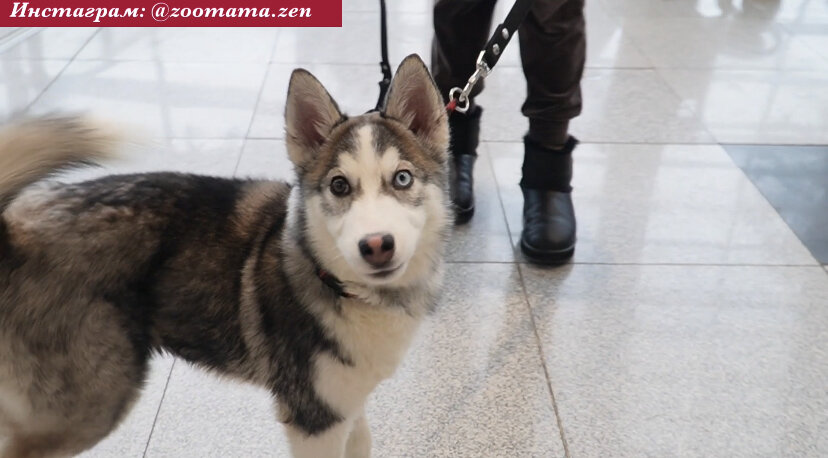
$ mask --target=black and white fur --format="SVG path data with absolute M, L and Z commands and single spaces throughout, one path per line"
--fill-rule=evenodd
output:
M 385 111 L 347 118 L 318 81 L 303 69 L 292 74 L 286 109 L 287 145 L 297 176 L 297 184 L 159 173 L 108 177 L 75 185 L 40 181 L 58 169 L 107 156 L 115 141 L 108 133 L 78 118 L 46 118 L 15 124 L 0 132 L 0 227 L 0 436 L 7 436 L 1 457 L 53 457 L 74 455 L 95 445 L 124 418 L 143 385 L 150 355 L 163 350 L 222 375 L 262 386 L 273 394 L 278 418 L 285 425 L 293 456 L 303 458 L 369 457 L 372 444 L 363 405 L 377 384 L 394 373 L 424 316 L 434 306 L 440 285 L 443 252 L 451 222 L 447 193 L 448 125 L 440 96 L 422 60 L 412 55 L 403 61 L 392 83 Z M 394 237 L 393 255 L 381 265 L 367 261 L 360 243 L 375 233 Z M 332 191 L 332 179 L 347 180 L 350 193 L 339 196 Z M 404 170 L 413 181 L 395 179 Z

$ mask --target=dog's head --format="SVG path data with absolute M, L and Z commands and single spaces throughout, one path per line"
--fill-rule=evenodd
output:
M 447 153 L 449 138 L 447 115 L 437 88 L 422 60 L 413 54 L 402 62 L 391 84 L 384 112 L 349 118 L 341 113 L 337 105 L 321 84 L 308 71 L 296 70 L 292 75 L 286 105 L 286 133 L 288 154 L 297 172 L 304 214 L 303 227 L 309 244 L 321 263 L 342 279 L 371 285 L 404 286 L 430 275 L 441 258 L 446 235 L 451 223 L 447 192 Z

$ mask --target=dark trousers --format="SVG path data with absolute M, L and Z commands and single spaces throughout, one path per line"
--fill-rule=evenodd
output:
M 562 145 L 566 140 L 569 120 L 580 114 L 582 106 L 580 84 L 585 62 L 586 41 L 585 37 L 584 0 L 537 0 L 519 30 L 520 54 L 527 85 L 527 96 L 521 111 L 530 121 L 529 137 L 544 145 Z M 493 12 L 497 0 L 436 0 L 434 7 L 434 22 L 435 36 L 432 49 L 432 73 L 445 99 L 451 87 L 463 87 L 475 69 L 477 56 L 490 37 Z M 483 83 L 479 82 L 472 93 L 472 98 L 482 90 Z

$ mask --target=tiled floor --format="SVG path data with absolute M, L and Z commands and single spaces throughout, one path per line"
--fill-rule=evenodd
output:
M 585 110 L 571 128 L 583 142 L 575 154 L 575 200 L 579 221 L 579 243 L 573 263 L 553 270 L 529 266 L 514 247 L 521 229 L 519 177 L 524 120 L 518 111 L 525 91 L 515 46 L 509 48 L 479 101 L 486 109 L 477 178 L 478 211 L 470 225 L 456 230 L 450 247 L 447 286 L 439 311 L 426 323 L 398 374 L 377 390 L 368 409 L 376 457 L 757 457 L 828 457 L 828 273 L 779 214 L 784 213 L 755 171 L 791 201 L 808 201 L 807 212 L 823 216 L 812 232 L 825 234 L 826 188 L 825 148 L 807 151 L 808 182 L 772 181 L 778 167 L 753 159 L 761 144 L 816 145 L 828 143 L 828 2 L 821 0 L 720 1 L 588 0 L 589 58 L 584 80 Z M 374 106 L 378 78 L 377 10 L 374 0 L 345 0 L 344 30 L 47 29 L 0 53 L 0 119 L 19 111 L 37 113 L 61 109 L 85 109 L 141 127 L 157 144 L 137 149 L 125 161 L 73 176 L 77 179 L 110 171 L 169 169 L 223 175 L 291 178 L 282 140 L 284 99 L 289 72 L 298 65 L 311 69 L 349 112 L 359 113 Z M 156 360 L 144 396 L 124 424 L 85 457 L 286 457 L 286 444 L 263 391 L 218 379 L 171 357 Z M 391 2 L 391 54 L 394 61 L 411 52 L 430 53 L 430 0 Z M 731 142 L 744 145 L 745 161 L 736 157 Z
M 735 145 L 724 145 L 727 151 L 735 162 L 751 180 L 821 263 L 828 264 L 828 146 Z

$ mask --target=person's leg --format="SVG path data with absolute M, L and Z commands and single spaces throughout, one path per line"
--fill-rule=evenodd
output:
M 541 263 L 561 263 L 567 261 L 574 252 L 576 226 L 571 197 L 572 152 L 578 142 L 568 134 L 568 121 L 581 113 L 580 82 L 584 68 L 586 43 L 584 15 L 584 0 L 541 0 L 536 3 L 519 30 L 521 57 L 527 84 L 527 98 L 521 111 L 529 118 L 529 132 L 524 139 L 525 152 L 521 185 L 524 196 L 524 228 L 521 239 L 521 248 L 530 260 Z
M 448 102 L 448 92 L 452 87 L 464 87 L 468 79 L 475 70 L 477 57 L 489 38 L 493 12 L 496 0 L 437 0 L 434 5 L 434 27 L 435 33 L 432 49 L 432 73 L 444 99 Z M 474 97 L 484 88 L 481 80 L 470 94 L 470 108 L 466 114 L 455 112 L 449 116 L 451 138 L 450 151 L 452 157 L 451 194 L 457 217 L 456 222 L 462 225 L 472 217 L 474 210 L 473 183 L 473 168 L 476 158 L 476 149 L 478 145 L 481 108 L 474 104 Z

